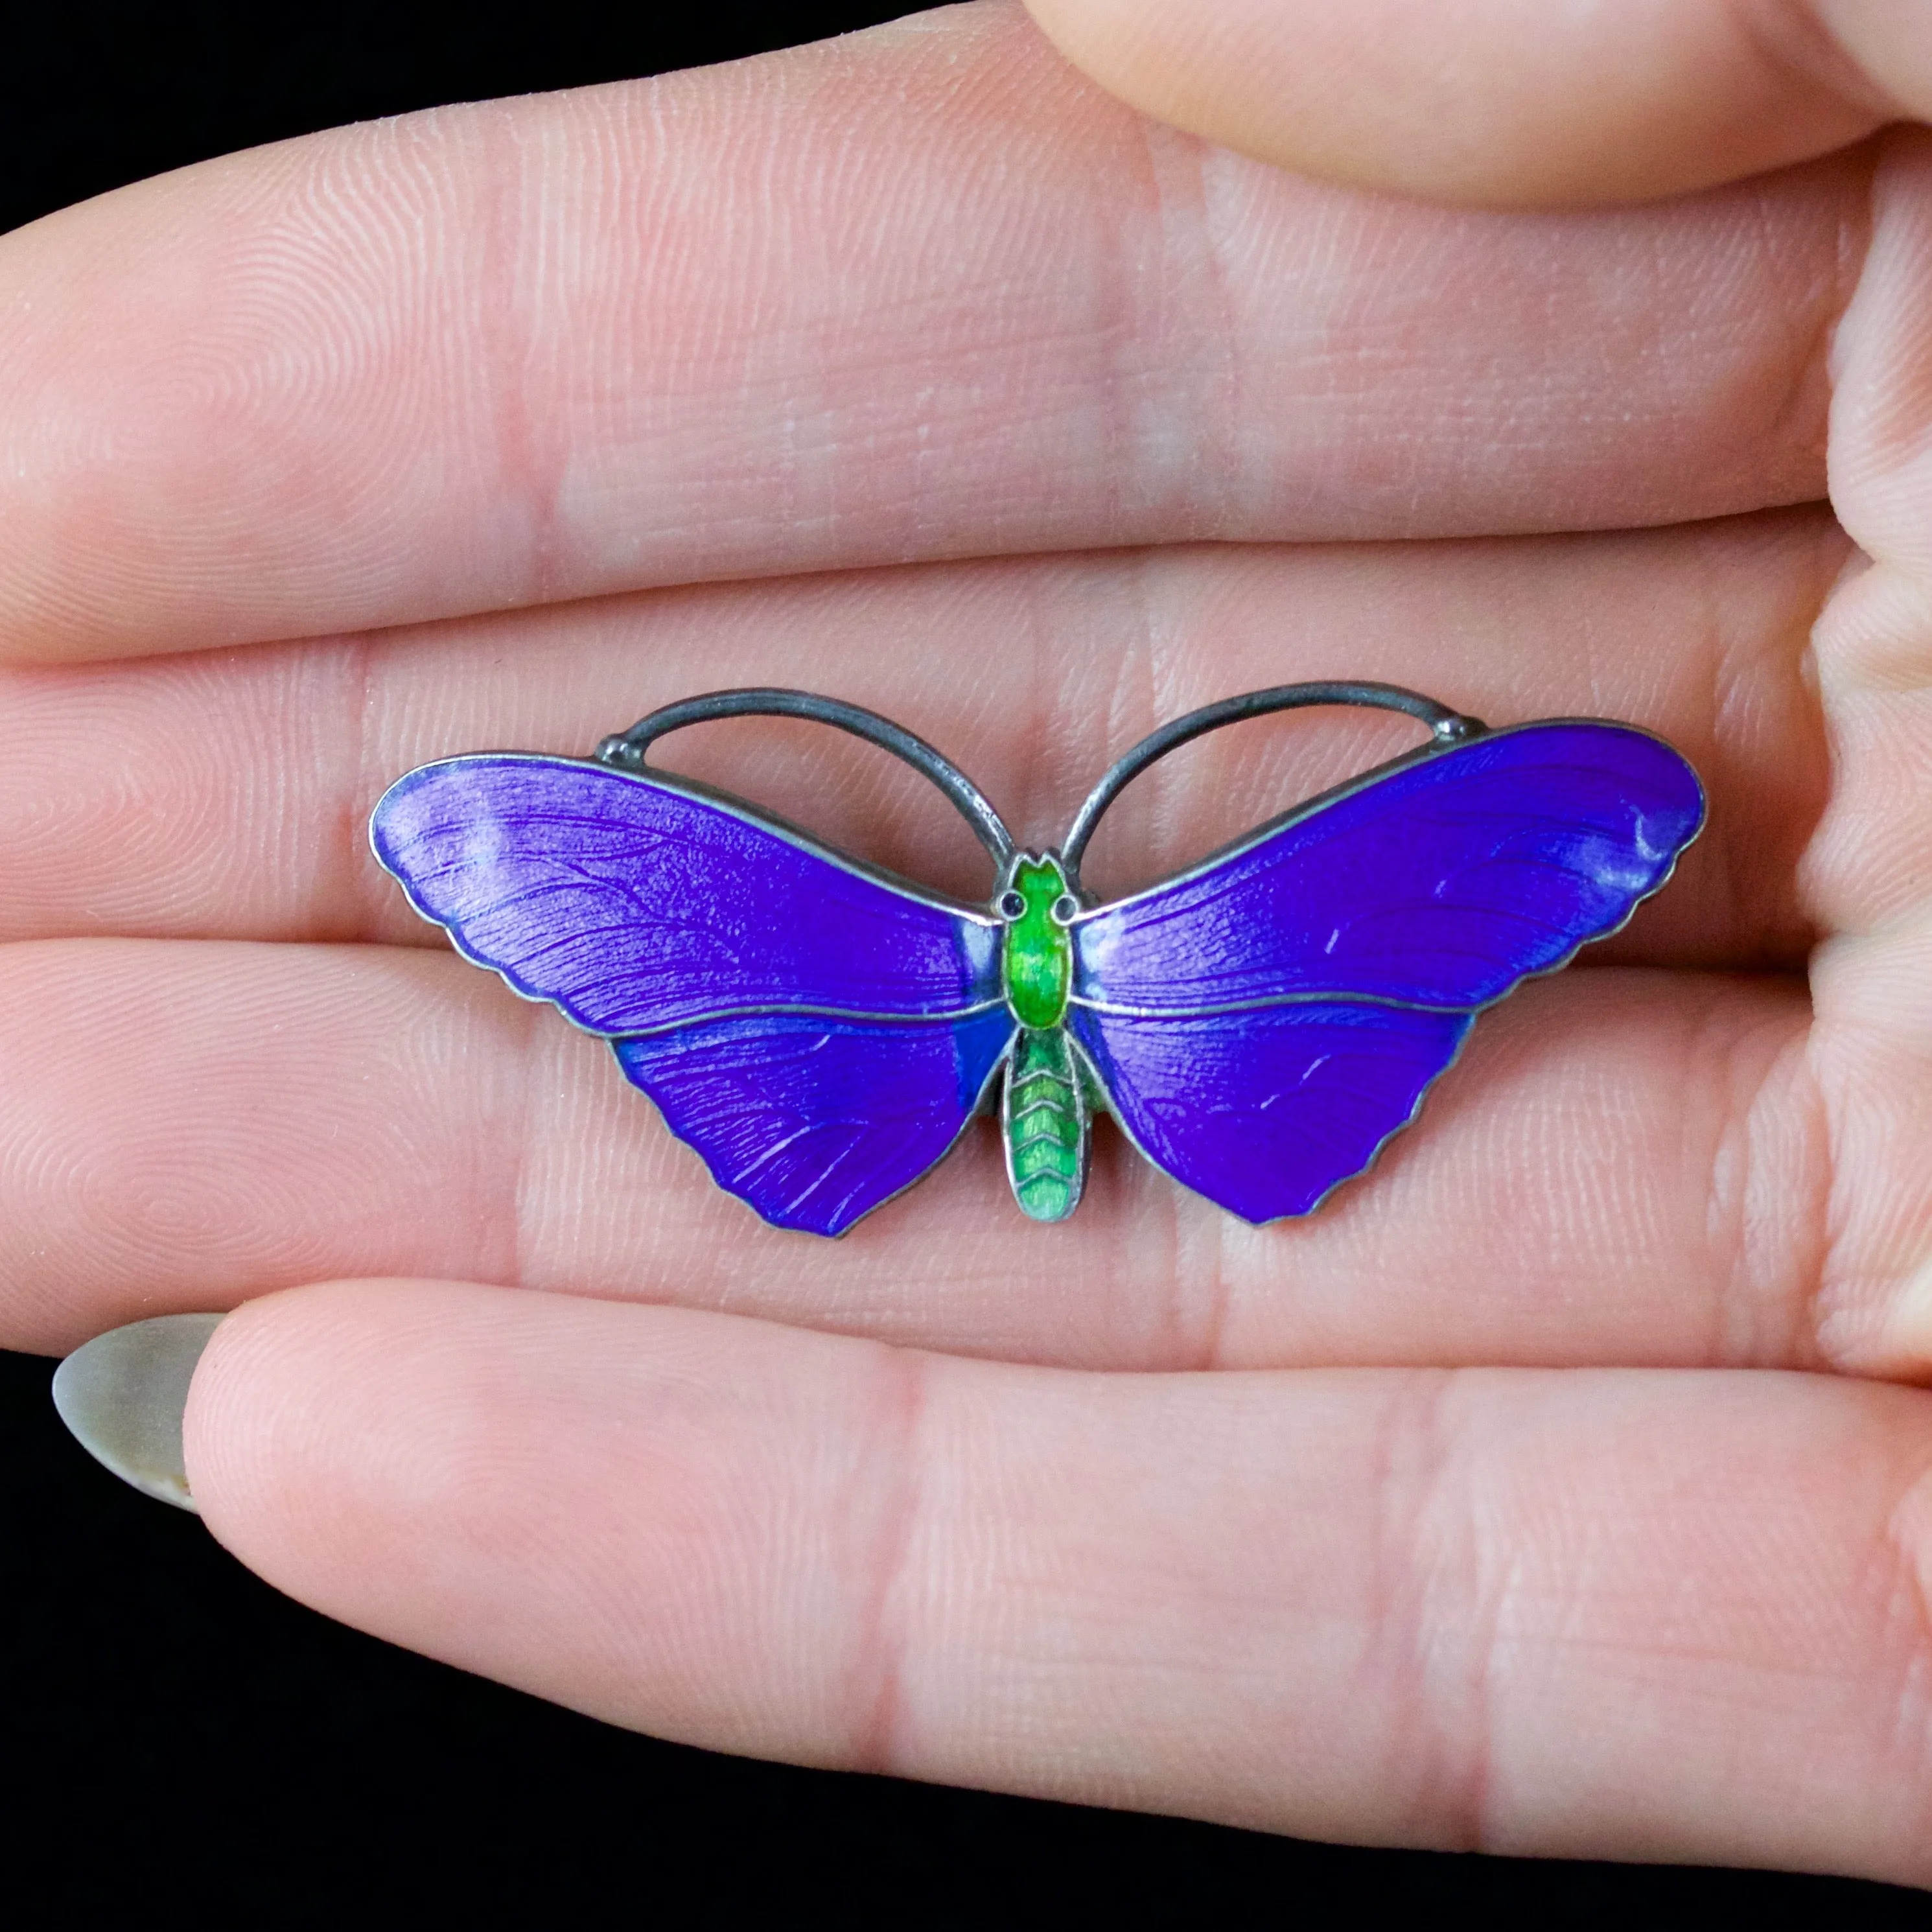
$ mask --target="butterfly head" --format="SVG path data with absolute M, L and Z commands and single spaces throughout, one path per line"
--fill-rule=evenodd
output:
M 1005 924 L 1002 977 L 1008 1004 L 1022 1025 L 1040 1030 L 1059 1024 L 1064 1015 L 1071 978 L 1072 944 L 1068 928 L 1082 908 L 1056 854 L 1051 853 L 1018 854 L 993 908 Z

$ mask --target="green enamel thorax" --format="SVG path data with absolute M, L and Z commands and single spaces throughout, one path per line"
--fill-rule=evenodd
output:
M 1057 861 L 1050 855 L 1038 860 L 1022 857 L 1016 867 L 1000 907 L 1006 923 L 1002 964 L 1004 992 L 1010 1006 L 1023 1027 L 1039 1030 L 1058 1027 L 1064 1018 L 1071 980 L 1072 945 L 1064 918 L 1055 919 L 1056 909 L 1065 914 L 1073 904 L 1064 874 Z
M 1006 1003 L 1022 1028 L 1009 1054 L 1002 1096 L 1001 1118 L 1010 1180 L 1022 1210 L 1036 1220 L 1053 1222 L 1070 1216 L 1081 1197 L 1088 1162 L 1090 1110 L 1086 1082 L 1075 1048 L 1063 1025 L 1072 979 L 1072 946 L 1068 924 L 1079 909 L 1060 862 L 1051 854 L 1020 858 L 997 905 L 1005 926 L 1001 977 Z

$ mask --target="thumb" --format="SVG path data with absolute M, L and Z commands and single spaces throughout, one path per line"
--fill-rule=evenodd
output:
M 1815 156 L 1862 137 L 1888 122 L 1932 112 L 1932 20 L 1922 0 L 1618 0 L 1618 4 L 1551 4 L 1549 0 L 1026 0 L 1035 19 L 1066 56 L 1104 86 L 1146 112 L 1233 148 L 1298 170 L 1429 200 L 1569 206 L 1645 198 L 1696 189 Z

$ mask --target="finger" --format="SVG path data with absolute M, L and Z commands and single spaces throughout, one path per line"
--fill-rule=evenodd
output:
M 0 1267 L 9 1346 L 54 1349 L 134 1316 L 227 1305 L 252 1292 L 339 1273 L 448 1274 L 550 1289 L 662 1298 L 975 1353 L 1123 1368 L 1392 1360 L 1803 1364 L 1817 1359 L 1808 1324 L 1829 1248 L 1821 1216 L 1831 1160 L 1804 1076 L 1805 1000 L 1795 985 L 1626 971 L 1572 974 L 1527 988 L 1481 1022 L 1463 1058 L 1372 1172 L 1307 1220 L 1254 1229 L 1180 1190 L 1103 1130 L 1087 1203 L 1068 1227 L 1036 1228 L 1017 1216 L 990 1124 L 918 1187 L 835 1244 L 770 1228 L 717 1189 L 594 1041 L 448 956 L 380 950 L 73 941 L 0 952 Z
M 1932 1372 L 1932 550 L 1925 537 L 1932 493 L 1932 382 L 1928 382 L 1925 320 L 1932 292 L 1932 136 L 1916 130 L 1888 138 L 1876 180 L 1871 266 L 1839 338 L 1832 448 L 1836 500 L 1870 566 L 1846 578 L 1816 627 L 1816 673 L 1832 740 L 1834 776 L 1828 804 L 1801 871 L 1810 901 L 1837 933 L 1814 973 L 1820 1020 L 1808 1050 L 1826 1127 L 1837 1150 L 1828 1214 L 1850 1231 L 1820 1315 L 1836 1355 L 1871 1372 L 1923 1378 Z
M 378 626 L 674 582 L 952 556 L 1186 539 L 1426 536 L 1664 523 L 1817 497 L 1826 333 L 1855 273 L 1866 178 L 1858 158 L 1646 212 L 1533 219 L 1432 212 L 1312 186 L 1156 130 L 1084 87 L 1012 8 L 969 7 L 737 68 L 358 127 L 217 162 L 72 209 L 0 242 L 0 278 L 22 294 L 0 317 L 0 655 L 33 660 L 161 652 Z
M 1308 1836 L 1501 1851 L 1793 1865 L 1927 1882 L 1932 1780 L 1912 1690 L 1930 1660 L 1923 1611 L 1932 1396 L 1816 1378 L 1616 1373 L 1310 1372 L 1232 1377 L 1103 1377 L 933 1358 L 719 1317 L 387 1282 L 314 1288 L 253 1304 L 216 1331 L 189 1394 L 185 1459 L 197 1502 L 214 1534 L 281 1590 L 359 1628 L 625 1725 L 728 1750 L 1214 1818 Z
M 1668 890 L 1602 956 L 1666 963 L 1800 965 L 1815 934 L 1796 873 L 1830 776 L 1805 640 L 1845 549 L 1828 516 L 1807 510 L 1642 534 L 1467 544 L 1171 550 L 940 567 L 669 592 L 308 646 L 112 666 L 0 671 L 1 937 L 100 934 L 442 942 L 370 859 L 365 828 L 374 800 L 404 770 L 447 753 L 509 744 L 579 754 L 652 705 L 718 686 L 792 683 L 862 700 L 917 729 L 974 775 L 1024 836 L 1054 844 L 1105 766 L 1155 724 L 1233 690 L 1348 673 L 1423 688 L 1495 722 L 1584 712 L 1628 718 L 1662 732 L 1698 766 L 1712 796 L 1711 822 Z M 1289 804 L 1414 742 L 1414 726 L 1382 715 L 1330 709 L 1215 736 L 1161 764 L 1124 794 L 1094 846 L 1088 877 L 1105 893 L 1176 870 Z M 868 748 L 824 730 L 762 721 L 679 736 L 656 754 L 909 876 L 977 901 L 991 891 L 983 853 L 928 786 Z
M 1383 0 L 1343 9 L 1304 0 L 1027 0 L 1030 11 L 1067 57 L 1142 111 L 1273 164 L 1408 195 L 1503 205 L 1574 206 L 1612 202 L 1700 189 L 1822 154 L 1895 119 L 1932 112 L 1932 54 L 1919 10 L 1885 0 L 1644 0 L 1613 7 L 1549 7 L 1534 0 L 1492 0 L 1445 9 L 1426 0 Z

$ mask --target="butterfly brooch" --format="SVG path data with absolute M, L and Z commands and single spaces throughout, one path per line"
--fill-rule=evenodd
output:
M 519 752 L 458 755 L 411 770 L 381 798 L 370 821 L 375 856 L 464 956 L 611 1042 L 621 1067 L 726 1190 L 775 1226 L 834 1237 L 923 1177 L 980 1114 L 998 1111 L 1013 1196 L 1034 1220 L 1064 1220 L 1082 1197 L 1094 1114 L 1105 1110 L 1146 1158 L 1179 1183 L 1252 1223 L 1309 1214 L 1412 1120 L 1485 1006 L 1624 924 L 1702 826 L 1705 796 L 1691 766 L 1661 739 L 1613 721 L 1559 718 L 1492 729 L 1414 692 L 1372 683 L 1280 686 L 1209 705 L 1155 731 L 1106 772 L 1058 849 L 1022 850 L 982 792 L 931 746 L 872 711 L 807 693 L 770 688 L 716 692 L 658 710 L 584 760 Z M 1220 725 L 1316 704 L 1366 705 L 1407 713 L 1430 728 L 1426 745 L 1288 810 L 1172 878 L 1104 904 L 1082 890 L 1080 861 L 1100 817 L 1126 784 L 1159 757 Z M 686 724 L 746 714 L 804 717 L 855 734 L 927 776 L 963 813 L 994 865 L 990 899 L 966 904 L 844 854 L 750 802 L 646 764 L 656 740 Z

